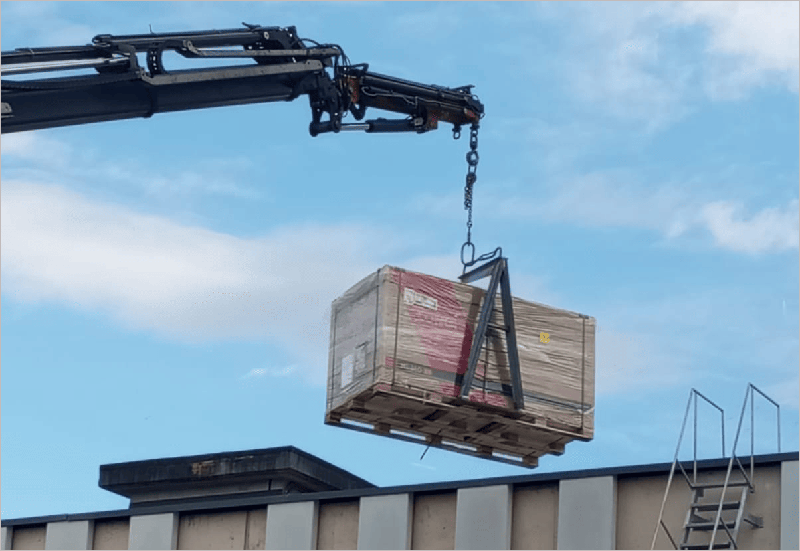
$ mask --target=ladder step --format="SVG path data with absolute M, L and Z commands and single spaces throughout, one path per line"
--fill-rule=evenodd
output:
M 714 521 L 708 522 L 690 522 L 684 527 L 688 529 L 699 530 L 704 530 L 708 531 L 713 530 L 714 526 Z M 718 527 L 722 528 L 723 524 L 729 528 L 734 528 L 736 523 L 733 521 L 725 522 L 721 521 Z
M 680 549 L 685 550 L 693 550 L 716 549 L 731 549 L 731 542 L 726 543 L 719 543 L 709 547 L 709 544 L 684 544 L 680 546 Z
M 707 483 L 703 484 L 691 484 L 692 489 L 701 489 L 722 488 L 725 486 L 724 483 Z M 729 481 L 727 485 L 728 488 L 737 487 L 749 486 L 749 483 L 746 481 Z
M 715 511 L 719 509 L 719 503 L 707 503 L 705 504 L 693 504 L 692 509 L 696 511 Z M 740 505 L 740 501 L 731 501 L 729 502 L 724 502 L 722 509 L 727 510 L 738 509 Z
M 489 323 L 487 326 L 490 330 L 491 329 L 498 331 L 506 332 L 509 330 L 508 326 L 504 325 L 500 326 Z

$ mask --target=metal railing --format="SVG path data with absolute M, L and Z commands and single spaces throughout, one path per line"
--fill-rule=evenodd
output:
M 759 394 L 776 408 L 777 444 L 779 454 L 780 452 L 780 405 L 751 383 L 748 383 L 744 401 L 738 424 L 737 430 L 725 479 L 722 489 L 722 497 L 718 508 L 714 526 L 711 537 L 712 545 L 715 540 L 722 514 L 723 504 L 734 463 L 736 463 L 745 480 L 751 493 L 755 490 L 754 479 L 754 446 L 755 436 L 754 413 L 754 391 Z M 750 405 L 750 473 L 749 477 L 736 452 L 748 401 Z M 736 542 L 724 523 L 723 527 L 736 548 Z
M 690 393 L 674 457 L 661 506 L 650 549 L 654 550 L 660 527 L 663 529 L 675 549 L 678 547 L 663 520 L 663 516 L 668 496 L 677 465 L 690 487 L 697 483 L 697 401 L 698 397 L 702 399 L 720 412 L 721 420 L 721 431 L 722 457 L 725 456 L 724 410 L 697 390 L 693 388 Z M 693 413 L 693 453 L 692 470 L 693 474 L 691 479 L 678 459 L 692 405 L 694 406 Z

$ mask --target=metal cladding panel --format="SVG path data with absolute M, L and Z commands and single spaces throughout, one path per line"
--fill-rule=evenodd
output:
M 308 550 L 315 549 L 317 543 L 318 529 L 318 502 L 314 501 L 280 504 L 270 504 L 267 509 L 266 537 L 265 548 L 277 550 Z
M 17 526 L 11 527 L 13 532 L 11 540 L 12 549 L 45 550 L 46 530 L 46 525 L 34 525 L 32 526 Z
M 94 524 L 94 530 L 93 549 L 97 550 L 106 549 L 127 549 L 130 535 L 130 522 L 129 518 L 124 518 L 120 519 L 104 519 L 96 520 Z
M 178 533 L 178 513 L 173 513 L 133 516 L 130 520 L 130 529 L 128 549 L 135 550 L 142 550 L 165 549 L 172 550 L 177 549 Z
M 455 531 L 457 512 L 457 491 L 443 493 L 425 494 L 414 494 L 411 549 L 455 549 Z
M 94 530 L 93 521 L 87 520 L 75 521 L 56 522 L 48 523 L 46 530 L 45 549 L 66 550 L 85 550 L 92 549 Z
M 329 502 L 321 502 L 319 506 L 317 549 L 339 549 L 348 550 L 357 548 L 359 525 L 359 499 Z
M 557 549 L 576 549 L 609 550 L 616 548 L 616 478 L 612 476 L 566 480 L 560 481 L 559 490 L 557 541 Z
M 471 488 L 458 490 L 457 505 L 455 543 L 455 549 L 469 549 L 481 550 L 498 549 L 511 549 L 512 495 L 511 486 L 507 485 L 478 488 Z
M 798 461 L 784 461 L 781 465 L 781 488 L 780 493 L 781 499 L 780 508 L 781 512 L 780 549 L 798 549 L 800 544 L 800 539 L 798 535 Z
M 513 487 L 511 549 L 556 549 L 558 507 L 558 483 L 546 482 L 531 486 Z
M 410 549 L 411 543 L 412 515 L 413 500 L 411 494 L 396 494 L 398 495 L 366 497 L 361 499 L 359 510 L 358 539 L 357 544 L 357 549 L 390 549 Z
M 248 511 L 227 511 L 223 512 L 206 512 L 194 514 L 182 514 L 179 521 L 179 532 L 177 549 L 181 550 L 186 549 L 245 549 L 247 534 Z

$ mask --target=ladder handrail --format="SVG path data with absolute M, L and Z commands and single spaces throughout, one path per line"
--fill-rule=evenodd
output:
M 668 478 L 665 492 L 663 497 L 659 515 L 656 525 L 651 544 L 651 550 L 655 549 L 655 544 L 657 539 L 659 527 L 663 526 L 674 546 L 674 541 L 662 521 L 664 511 L 667 498 L 674 474 L 676 465 L 678 462 L 678 456 L 681 442 L 683 438 L 688 418 L 689 411 L 692 401 L 692 392 L 690 392 L 690 396 L 687 404 L 679 437 L 678 444 Z
M 693 389 L 695 395 L 694 412 L 694 444 L 693 467 L 693 482 L 696 483 L 697 467 L 697 402 L 696 397 L 698 396 L 704 399 L 708 403 L 719 411 L 721 415 L 721 434 L 722 456 L 723 458 L 725 455 L 725 442 L 724 419 L 724 410 L 697 390 Z
M 780 454 L 780 405 L 751 383 L 748 383 L 744 401 L 733 445 L 726 475 L 711 537 L 709 550 L 713 546 L 721 517 L 723 505 L 734 461 L 738 464 L 747 484 L 748 488 L 751 492 L 755 490 L 754 479 L 754 436 L 755 432 L 754 423 L 754 390 L 775 406 L 777 410 L 777 429 L 778 451 Z M 742 424 L 746 410 L 749 401 L 750 405 L 751 422 L 750 425 L 751 446 L 750 453 L 750 477 L 748 477 L 736 454 L 736 450 L 741 432 Z M 738 549 L 735 541 L 731 539 L 734 546 Z M 730 538 L 730 533 L 726 527 L 725 529 Z
M 689 486 L 693 488 L 697 481 L 697 397 L 700 397 L 716 409 L 720 411 L 721 421 L 722 452 L 724 457 L 725 440 L 724 439 L 724 410 L 696 389 L 692 388 L 689 396 L 673 461 L 667 483 L 651 544 L 651 550 L 655 549 L 659 528 L 663 528 L 676 550 L 675 542 L 666 526 L 663 522 L 663 516 L 667 499 L 674 475 L 676 466 L 679 468 Z M 678 459 L 689 415 L 690 409 L 694 404 L 693 429 L 693 476 L 691 481 L 682 464 Z

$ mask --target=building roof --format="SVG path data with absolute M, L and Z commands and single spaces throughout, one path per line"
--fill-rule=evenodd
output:
M 212 497 L 190 502 L 156 504 L 130 509 L 89 513 L 58 515 L 2 520 L 2 526 L 45 524 L 50 522 L 122 518 L 135 515 L 175 512 L 179 513 L 244 509 L 251 509 L 275 503 L 284 503 L 314 500 L 329 502 L 336 501 L 354 500 L 362 497 L 406 493 L 428 493 L 452 491 L 465 488 L 499 485 L 515 485 L 519 486 L 556 483 L 562 480 L 605 476 L 630 477 L 663 476 L 670 471 L 672 463 L 652 464 L 521 475 L 390 487 L 371 487 L 347 490 L 325 491 L 313 494 L 301 493 L 268 496 Z M 758 455 L 753 457 L 754 465 L 761 467 L 780 464 L 785 461 L 798 461 L 800 453 L 794 452 Z M 697 464 L 698 471 L 717 470 L 727 468 L 730 458 L 699 460 Z M 749 463 L 749 458 L 741 460 L 744 465 Z M 309 455 L 295 448 L 289 447 L 302 454 Z
M 131 506 L 140 506 L 141 502 L 158 502 L 182 500 L 200 496 L 247 495 L 273 495 L 294 492 L 306 493 L 374 488 L 373 484 L 315 456 L 292 446 L 148 460 L 102 465 L 100 469 L 99 487 L 131 499 Z

